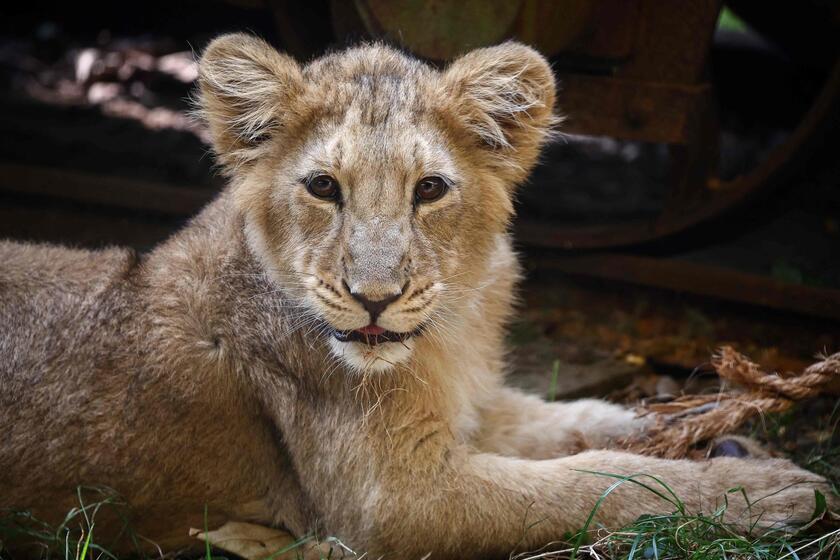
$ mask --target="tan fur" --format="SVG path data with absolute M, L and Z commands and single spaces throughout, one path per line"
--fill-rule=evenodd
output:
M 231 519 L 284 527 L 296 534 L 335 535 L 357 551 L 391 558 L 505 556 L 514 548 L 534 548 L 578 528 L 611 480 L 584 471 L 657 475 L 679 493 L 691 510 L 712 508 L 728 488 L 743 484 L 752 499 L 768 496 L 753 507 L 764 523 L 801 523 L 813 509 L 813 488 L 825 486 L 820 478 L 781 460 L 666 461 L 609 450 L 577 452 L 582 443 L 600 448 L 640 426 L 627 410 L 598 401 L 546 403 L 503 386 L 504 331 L 519 270 L 508 235 L 513 187 L 526 177 L 553 125 L 554 81 L 546 61 L 532 49 L 513 43 L 469 53 L 441 72 L 383 46 L 365 46 L 327 56 L 303 67 L 255 38 L 231 34 L 211 43 L 200 63 L 201 106 L 231 186 L 182 231 L 141 258 L 119 249 L 91 252 L 13 243 L 0 243 L 0 425 L 0 506 L 30 508 L 47 519 L 58 520 L 73 502 L 76 485 L 109 485 L 131 501 L 137 531 L 169 548 L 189 545 L 188 527 L 201 527 L 205 503 L 213 527 Z M 329 330 L 361 328 L 369 318 L 343 284 L 377 295 L 407 287 L 379 320 L 388 329 L 403 332 L 426 327 L 405 344 L 337 343 Z M 596 519 L 611 527 L 672 507 L 641 487 L 627 483 L 607 498 Z M 312 171 L 333 173 L 343 187 L 342 205 L 314 198 L 300 182 Z M 413 184 L 429 173 L 448 176 L 454 186 L 441 200 L 414 207 Z M 728 496 L 734 511 L 745 509 L 737 494 Z

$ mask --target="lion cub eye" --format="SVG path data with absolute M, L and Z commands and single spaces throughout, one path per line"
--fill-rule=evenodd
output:
M 435 176 L 430 176 L 422 179 L 418 182 L 415 188 L 415 197 L 418 202 L 431 202 L 440 199 L 448 190 L 448 185 L 441 177 Z
M 336 180 L 329 175 L 321 174 L 310 178 L 306 183 L 307 190 L 314 196 L 318 198 L 330 200 L 337 200 L 339 196 L 340 192 L 339 186 Z

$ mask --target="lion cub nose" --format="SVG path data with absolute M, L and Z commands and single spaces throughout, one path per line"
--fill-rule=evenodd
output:
M 348 288 L 348 290 L 353 298 L 360 302 L 362 305 L 370 315 L 371 319 L 371 323 L 375 323 L 377 319 L 385 309 L 402 295 L 403 291 L 399 290 L 381 299 L 372 299 L 362 292 L 354 292 Z

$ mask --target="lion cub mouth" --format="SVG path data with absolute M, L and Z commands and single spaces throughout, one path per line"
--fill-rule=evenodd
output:
M 349 331 L 344 331 L 334 330 L 333 335 L 336 339 L 342 342 L 361 342 L 366 344 L 372 346 L 387 342 L 403 342 L 415 334 L 419 334 L 419 330 L 414 332 L 397 332 L 389 331 L 377 325 L 372 324 L 362 328 Z

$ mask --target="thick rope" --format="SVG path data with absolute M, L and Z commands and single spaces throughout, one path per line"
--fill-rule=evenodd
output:
M 766 373 L 756 364 L 730 347 L 724 346 L 713 356 L 712 364 L 724 383 L 721 392 L 711 395 L 686 395 L 669 402 L 648 404 L 640 407 L 640 415 L 653 415 L 655 420 L 644 433 L 622 442 L 624 448 L 636 453 L 674 459 L 687 457 L 700 444 L 734 431 L 755 416 L 787 410 L 795 401 L 817 396 L 828 383 L 840 377 L 840 353 L 829 356 L 807 368 L 802 374 L 782 376 L 775 373 Z M 729 385 L 738 386 L 742 389 L 726 388 Z

